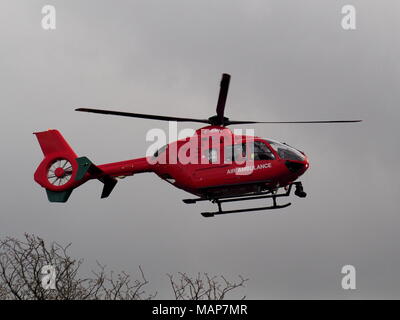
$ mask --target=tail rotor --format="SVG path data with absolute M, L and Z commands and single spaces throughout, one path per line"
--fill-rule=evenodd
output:
M 50 166 L 47 172 L 47 178 L 50 184 L 54 185 L 55 186 L 62 186 L 68 183 L 70 180 L 72 176 L 73 171 L 72 170 L 72 164 L 66 159 L 54 159 L 50 165 Z

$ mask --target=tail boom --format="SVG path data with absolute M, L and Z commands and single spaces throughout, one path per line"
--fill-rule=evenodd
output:
M 135 159 L 112 163 L 99 165 L 98 167 L 104 172 L 109 175 L 115 177 L 126 176 L 130 176 L 134 174 L 146 172 L 151 172 L 152 170 L 150 163 L 146 157 L 142 157 L 144 158 L 139 158 Z

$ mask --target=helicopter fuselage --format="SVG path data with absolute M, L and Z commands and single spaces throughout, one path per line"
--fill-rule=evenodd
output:
M 271 142 L 274 146 L 278 143 L 257 137 L 233 135 L 230 130 L 223 128 L 206 127 L 197 131 L 194 137 L 187 138 L 168 145 L 161 154 L 157 154 L 157 160 L 165 160 L 153 165 L 153 172 L 175 186 L 193 194 L 203 197 L 226 196 L 258 192 L 284 187 L 293 182 L 307 170 L 309 166 L 308 160 L 304 153 L 299 152 L 295 149 L 283 144 L 277 144 L 287 152 L 283 153 L 281 149 L 272 147 Z M 195 155 L 187 155 L 184 160 L 189 158 L 192 162 L 184 163 L 180 162 L 180 157 L 185 153 L 193 152 Z M 178 156 L 176 162 L 174 155 L 170 150 L 175 150 Z M 182 148 L 186 148 L 185 152 L 180 152 Z M 288 152 L 293 152 L 290 156 Z

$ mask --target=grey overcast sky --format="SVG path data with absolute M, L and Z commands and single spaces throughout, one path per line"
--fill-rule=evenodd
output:
M 86 272 L 95 267 L 97 259 L 115 271 L 124 270 L 136 276 L 140 264 L 150 282 L 149 291 L 158 291 L 158 298 L 172 297 L 166 273 L 176 272 L 222 274 L 232 279 L 240 274 L 250 279 L 246 288 L 231 298 L 245 294 L 250 298 L 400 298 L 399 161 L 400 69 L 400 2 L 395 0 L 308 0 L 304 1 L 268 0 L 71 1 L 0 1 L 0 62 L 1 110 L 0 125 L 1 169 L 0 236 L 22 237 L 25 232 L 36 234 L 48 240 L 72 244 L 72 255 L 85 259 Z M 32 132 L 53 128 L 59 129 L 77 153 L 99 164 L 143 156 L 149 144 L 145 139 L 146 132 L 153 127 L 167 129 L 167 123 L 73 112 L 74 108 L 85 106 L 112 107 L 117 110 L 205 118 L 214 114 L 220 78 L 223 71 L 233 75 L 227 103 L 227 116 L 236 119 L 275 121 L 362 118 L 364 123 L 349 125 L 256 125 L 256 135 L 286 142 L 306 152 L 312 166 L 301 179 L 308 194 L 306 199 L 293 198 L 291 207 L 279 211 L 231 215 L 209 219 L 202 218 L 199 212 L 213 208 L 211 204 L 188 206 L 180 201 L 188 195 L 149 173 L 121 180 L 108 200 L 99 200 L 102 185 L 94 180 L 75 190 L 67 204 L 49 204 L 43 189 L 33 181 L 33 172 L 42 159 L 42 153 Z M 355 265 L 357 272 L 357 290 L 344 292 L 341 287 L 341 267 L 347 264 Z M 341 28 L 341 7 L 350 3 L 356 7 L 357 30 L 346 31 Z M 56 7 L 56 31 L 46 31 L 41 28 L 41 9 L 47 3 Z

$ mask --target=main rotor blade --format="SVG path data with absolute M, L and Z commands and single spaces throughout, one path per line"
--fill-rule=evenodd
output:
M 148 119 L 166 121 L 189 122 L 196 122 L 209 124 L 209 120 L 207 119 L 182 118 L 179 117 L 165 116 L 156 115 L 144 114 L 125 112 L 108 110 L 88 108 L 78 108 L 74 110 L 76 111 L 94 113 L 121 116 Z
M 225 73 L 222 75 L 222 79 L 220 85 L 220 90 L 217 104 L 216 111 L 218 119 L 219 124 L 224 124 L 224 111 L 228 92 L 230 80 L 230 75 Z
M 247 124 L 313 124 L 334 123 L 353 123 L 360 122 L 363 120 L 326 120 L 318 121 L 320 120 L 314 121 L 273 121 L 269 122 L 249 121 L 241 121 L 229 120 L 226 124 L 226 125 Z

